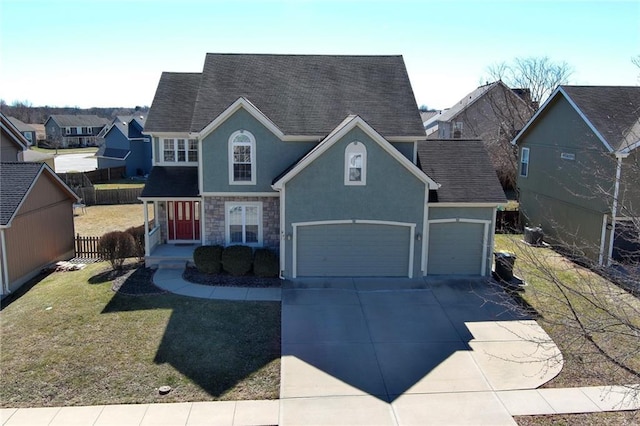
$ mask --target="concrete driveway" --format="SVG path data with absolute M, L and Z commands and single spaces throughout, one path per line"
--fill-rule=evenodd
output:
M 462 279 L 430 280 L 386 279 L 307 279 L 289 284 L 282 292 L 282 353 L 281 378 L 282 420 L 289 424 L 306 423 L 332 423 L 329 418 L 319 422 L 320 416 L 339 412 L 339 423 L 354 423 L 396 424 L 432 422 L 440 411 L 444 423 L 462 423 L 464 410 L 471 410 L 470 424 L 483 424 L 482 418 L 475 417 L 478 412 L 487 415 L 486 423 L 511 424 L 512 420 L 494 392 L 515 389 L 534 389 L 557 375 L 563 365 L 561 355 L 546 333 L 531 319 L 513 312 L 504 306 L 508 298 L 499 287 L 488 285 L 484 280 Z M 365 419 L 358 413 L 369 413 Z

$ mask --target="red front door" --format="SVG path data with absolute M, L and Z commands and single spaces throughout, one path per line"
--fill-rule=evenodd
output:
M 168 228 L 169 240 L 198 240 L 200 237 L 200 220 L 199 216 L 200 203 L 197 201 L 170 201 L 168 204 Z

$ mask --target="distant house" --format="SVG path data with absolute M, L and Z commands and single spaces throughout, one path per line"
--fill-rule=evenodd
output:
M 25 138 L 29 143 L 29 145 L 35 145 L 37 141 L 36 129 L 32 126 L 23 122 L 15 117 L 7 117 L 11 122 Z
M 152 158 L 151 137 L 142 134 L 146 117 L 142 115 L 136 116 L 122 116 L 116 117 L 111 124 L 104 137 L 104 142 L 96 154 L 98 161 L 98 169 L 105 168 L 126 166 L 126 176 L 135 176 L 146 175 L 150 172 L 152 165 Z
M 519 148 L 519 171 L 517 184 L 520 194 L 520 210 L 526 223 L 533 226 L 542 225 L 546 240 L 567 247 L 577 255 L 602 265 L 611 261 L 640 260 L 640 246 L 638 218 L 640 214 L 640 128 L 640 87 L 582 86 L 559 86 L 512 142 Z
M 429 139 L 481 139 L 484 143 L 496 171 L 505 189 L 514 186 L 515 182 L 516 156 L 511 147 L 510 142 L 534 113 L 534 106 L 529 97 L 529 91 L 525 89 L 511 89 L 501 81 L 497 81 L 479 87 L 467 95 L 454 105 L 426 122 L 425 127 Z
M 172 246 L 219 244 L 226 246 L 239 244 L 272 249 L 280 255 L 280 275 L 287 278 L 365 276 L 418 278 L 427 275 L 459 274 L 481 276 L 490 275 L 496 207 L 507 202 L 481 143 L 455 141 L 441 149 L 427 140 L 402 56 L 275 55 L 207 54 L 202 73 L 162 73 L 144 130 L 153 137 L 153 167 L 140 198 L 154 206 L 155 220 L 152 230 L 145 215 L 146 264 L 151 265 L 163 262 L 162 251 Z
M 24 155 L 28 148 L 28 142 L 24 136 L 8 118 L 7 116 L 0 112 L 0 127 L 1 131 L 0 136 L 0 161 L 5 162 L 23 161 Z
M 62 148 L 71 147 L 97 146 L 100 136 L 101 131 L 111 122 L 107 119 L 93 115 L 51 115 L 45 123 L 46 139 L 48 143 Z
M 441 110 L 433 110 L 431 111 L 421 111 L 420 114 L 423 124 L 423 126 L 427 135 L 431 135 L 433 133 L 438 129 L 437 125 L 437 121 L 442 112 Z

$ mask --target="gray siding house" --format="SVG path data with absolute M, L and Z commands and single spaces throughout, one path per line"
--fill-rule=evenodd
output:
M 23 161 L 25 152 L 28 150 L 28 142 L 23 135 L 8 118 L 7 116 L 0 112 L 0 162 L 10 162 Z
M 640 160 L 638 149 L 640 145 L 640 87 L 576 86 L 559 86 L 513 141 L 518 146 L 520 163 L 518 181 L 520 196 L 520 208 L 524 223 L 534 226 L 541 225 L 547 239 L 551 242 L 569 248 L 575 255 L 601 265 L 608 264 L 613 260 L 623 261 L 630 256 L 637 258 L 640 251 L 638 244 L 638 221 L 640 201 Z
M 48 143 L 58 147 L 97 146 L 103 129 L 110 124 L 110 120 L 93 115 L 51 115 L 45 123 L 46 139 Z
M 270 248 L 279 253 L 282 278 L 342 276 L 419 277 L 429 274 L 490 274 L 496 207 L 506 201 L 483 146 L 475 141 L 458 141 L 471 149 L 439 149 L 438 141 L 427 141 L 402 56 L 249 55 L 241 54 L 207 54 L 202 73 L 162 73 L 144 130 L 153 137 L 153 167 L 140 199 L 155 206 L 155 228 L 147 231 L 146 258 L 148 266 L 162 261 L 161 248 L 171 244 L 226 245 L 238 244 Z
M 14 117 L 7 117 L 11 122 L 25 138 L 28 141 L 29 145 L 35 145 L 37 141 L 36 129 L 30 125 L 25 123 L 18 119 Z

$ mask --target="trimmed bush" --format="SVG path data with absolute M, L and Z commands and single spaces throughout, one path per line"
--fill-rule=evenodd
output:
M 195 249 L 193 256 L 195 265 L 199 272 L 210 274 L 218 274 L 222 271 L 221 259 L 224 248 L 219 245 L 215 245 L 211 246 L 200 246 Z
M 144 225 L 141 225 L 137 227 L 132 227 L 128 228 L 125 232 L 129 234 L 134 238 L 135 246 L 134 253 L 133 251 L 132 256 L 136 256 L 139 261 L 143 260 L 145 256 L 145 232 Z
M 264 249 L 256 249 L 254 256 L 253 269 L 255 275 L 259 277 L 277 277 L 279 273 L 279 260 L 277 255 L 272 251 L 268 249 L 262 248 Z
M 253 253 L 251 247 L 239 245 L 235 245 L 233 246 L 229 246 L 224 249 L 222 253 L 221 260 L 222 266 L 225 271 L 234 276 L 240 276 L 245 275 L 251 271 L 253 257 Z
M 136 248 L 136 243 L 133 236 L 127 232 L 117 231 L 105 233 L 98 242 L 98 248 L 102 253 L 105 259 L 109 261 L 113 269 L 121 269 L 125 259 L 134 255 Z

